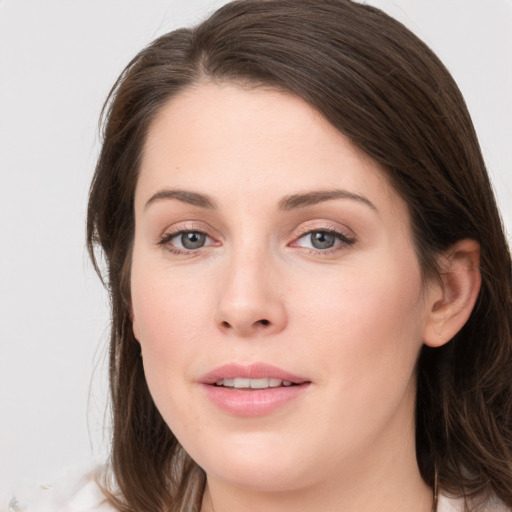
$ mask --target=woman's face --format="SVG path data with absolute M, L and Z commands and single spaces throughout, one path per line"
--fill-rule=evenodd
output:
M 405 458 L 415 467 L 414 448 L 415 367 L 429 310 L 412 241 L 407 205 L 388 183 L 381 166 L 359 151 L 303 100 L 275 91 L 203 84 L 172 99 L 162 110 L 149 131 L 135 197 L 136 222 L 131 281 L 134 332 L 142 347 L 145 374 L 154 402 L 180 442 L 214 482 L 264 489 L 291 489 L 343 475 L 347 478 L 380 462 Z

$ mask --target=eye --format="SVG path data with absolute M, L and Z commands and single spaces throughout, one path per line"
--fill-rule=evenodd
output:
M 321 250 L 324 249 L 329 249 L 335 246 L 336 242 L 338 241 L 336 237 L 337 236 L 330 232 L 320 231 L 316 231 L 318 232 L 313 232 L 307 235 L 311 244 L 313 248 Z
M 194 230 L 186 231 L 182 230 L 174 233 L 165 234 L 159 244 L 168 248 L 171 252 L 182 253 L 186 253 L 197 250 L 209 245 L 212 245 L 214 242 L 206 233 Z
M 192 231 L 188 232 L 183 232 L 175 237 L 179 243 L 181 243 L 182 247 L 188 250 L 198 249 L 204 246 L 208 237 L 204 233 Z
M 324 230 L 311 230 L 299 237 L 292 245 L 311 249 L 318 251 L 328 252 L 330 250 L 335 250 L 344 244 L 346 245 L 350 245 L 354 243 L 354 239 L 350 238 L 339 231 L 323 229 Z

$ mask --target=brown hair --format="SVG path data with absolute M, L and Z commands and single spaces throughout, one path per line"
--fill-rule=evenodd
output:
M 164 103 L 172 96 L 202 81 L 225 81 L 253 85 L 266 85 L 296 94 L 323 114 L 337 129 L 388 170 L 390 180 L 409 205 L 417 253 L 425 277 L 436 276 L 436 256 L 460 239 L 470 238 L 480 242 L 482 285 L 478 300 L 469 321 L 447 345 L 434 349 L 424 347 L 419 358 L 416 423 L 417 458 L 422 477 L 432 486 L 436 467 L 442 489 L 465 496 L 494 493 L 512 507 L 512 284 L 511 261 L 498 211 L 473 126 L 463 99 L 450 74 L 431 50 L 405 27 L 376 8 L 344 0 L 241 0 L 225 5 L 196 28 L 176 30 L 157 39 L 130 62 L 114 86 L 104 109 L 104 139 L 90 193 L 87 233 L 89 251 L 98 270 L 94 247 L 100 246 L 106 261 L 106 282 L 111 296 L 112 318 L 110 354 L 111 393 L 113 416 L 112 467 L 118 491 L 116 505 L 122 510 L 189 510 L 199 505 L 205 482 L 204 472 L 187 455 L 161 417 L 149 394 L 131 324 L 129 283 L 134 222 L 133 203 L 139 163 L 148 129 Z

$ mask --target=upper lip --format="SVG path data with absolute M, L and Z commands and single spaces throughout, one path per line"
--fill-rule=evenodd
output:
M 222 379 L 246 378 L 251 379 L 273 378 L 291 382 L 295 384 L 300 384 L 310 382 L 310 380 L 275 366 L 263 363 L 256 363 L 245 365 L 232 363 L 226 364 L 216 368 L 202 376 L 199 381 L 204 384 L 213 384 Z

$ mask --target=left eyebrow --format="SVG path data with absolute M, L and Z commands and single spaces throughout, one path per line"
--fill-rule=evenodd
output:
M 282 210 L 289 210 L 318 204 L 327 201 L 339 199 L 348 199 L 360 202 L 366 205 L 376 212 L 378 212 L 378 210 L 374 204 L 364 196 L 340 189 L 333 189 L 335 190 L 316 191 L 300 194 L 295 194 L 283 197 L 279 203 L 279 208 Z

